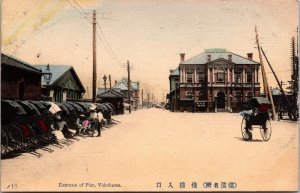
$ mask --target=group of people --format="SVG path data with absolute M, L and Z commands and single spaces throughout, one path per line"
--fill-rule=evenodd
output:
M 96 105 L 92 104 L 89 109 L 90 109 L 89 115 L 82 114 L 77 118 L 76 123 L 76 127 L 74 128 L 69 128 L 69 127 L 66 121 L 62 120 L 60 113 L 60 111 L 54 114 L 53 119 L 53 123 L 51 126 L 52 130 L 57 132 L 58 131 L 62 133 L 65 138 L 70 138 L 76 136 L 89 136 L 93 137 L 95 133 L 96 130 L 97 132 L 97 136 L 101 136 L 101 129 L 103 125 L 110 122 L 110 119 L 104 119 L 102 112 L 98 109 Z

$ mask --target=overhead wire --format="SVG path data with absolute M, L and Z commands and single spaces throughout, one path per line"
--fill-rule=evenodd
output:
M 91 23 L 92 23 L 92 19 L 91 21 L 90 18 L 84 14 L 76 7 L 68 0 L 67 1 L 72 8 L 73 8 L 81 15 Z
M 103 43 L 104 47 L 114 62 L 118 67 L 123 68 L 122 65 L 122 64 L 112 49 L 107 39 L 104 34 L 102 29 L 98 22 L 96 23 L 103 37 L 103 39 L 102 39 L 97 31 L 96 32 L 97 36 L 102 43 Z M 73 8 L 88 21 L 91 23 L 93 23 L 92 20 L 93 19 L 83 8 L 76 0 L 73 0 L 73 2 L 83 11 L 81 11 L 68 0 L 67 1 L 70 5 Z

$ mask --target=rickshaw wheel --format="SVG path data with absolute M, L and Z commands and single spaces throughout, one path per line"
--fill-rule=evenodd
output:
M 4 156 L 8 151 L 8 138 L 5 132 L 3 131 L 1 131 L 1 155 Z
M 12 125 L 6 125 L 1 128 L 4 133 L 5 131 L 8 142 L 8 147 L 7 149 L 11 150 L 9 151 L 14 151 L 20 149 L 22 146 L 23 137 L 21 132 L 20 129 Z
M 241 124 L 241 129 L 242 135 L 244 140 L 247 141 L 252 139 L 252 135 L 251 131 L 248 130 L 247 132 L 246 125 L 246 121 L 244 117 Z
M 260 132 L 262 137 L 264 141 L 268 141 L 270 139 L 272 131 L 270 120 L 267 120 L 265 125 L 261 125 L 260 128 Z

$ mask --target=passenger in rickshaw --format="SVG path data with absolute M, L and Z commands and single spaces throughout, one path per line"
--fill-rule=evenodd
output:
M 246 123 L 246 129 L 252 129 L 252 125 L 261 125 L 265 124 L 265 120 L 269 119 L 269 106 L 266 104 L 257 104 L 259 103 L 255 100 L 250 100 L 248 107 L 248 110 L 242 111 L 240 114 L 245 117 Z
M 56 130 L 61 131 L 65 138 L 70 138 L 74 135 L 75 131 L 70 131 L 66 122 L 67 121 L 62 120 L 60 112 L 58 112 L 53 115 L 53 124 L 51 124 L 51 129 L 55 131 Z
M 77 130 L 78 133 L 75 133 L 79 135 L 83 134 L 86 134 L 89 126 L 89 121 L 84 114 L 82 114 L 77 118 L 76 122 Z

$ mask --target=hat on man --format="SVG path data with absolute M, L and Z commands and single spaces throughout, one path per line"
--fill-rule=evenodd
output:
M 94 104 L 90 104 L 92 105 L 88 108 L 91 110 L 96 110 L 96 105 Z

